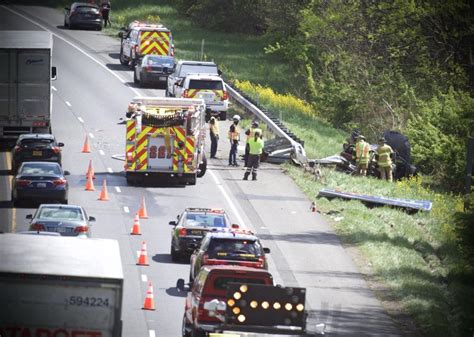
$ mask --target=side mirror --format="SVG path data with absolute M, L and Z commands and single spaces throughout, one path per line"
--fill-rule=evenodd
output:
M 66 171 L 63 172 L 64 177 L 65 176 L 70 175 L 70 172 L 66 170 Z
M 123 38 L 123 32 L 121 31 L 118 32 L 118 37 Z
M 95 222 L 96 220 L 96 218 L 92 216 L 89 216 L 88 220 L 91 222 Z
M 26 219 L 32 219 L 32 214 L 28 214 L 27 216 L 26 214 Z
M 263 250 L 265 254 L 269 254 L 271 252 L 269 248 L 265 247 L 264 246 Z
M 51 70 L 51 80 L 53 80 L 53 81 L 57 79 L 57 69 L 54 65 Z
M 59 147 L 64 147 L 64 143 L 60 142 L 56 145 Z
M 181 291 L 185 291 L 185 283 L 184 279 L 180 278 L 181 279 L 178 279 L 176 284 L 176 288 Z
M 220 77 L 222 74 L 222 72 L 219 68 L 217 72 Z
M 178 225 L 177 224 L 177 222 L 175 221 L 171 221 L 170 220 L 169 225 L 174 226 Z

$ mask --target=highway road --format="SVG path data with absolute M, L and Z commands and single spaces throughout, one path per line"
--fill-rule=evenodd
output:
M 119 41 L 96 31 L 66 30 L 62 27 L 63 17 L 61 12 L 51 8 L 28 6 L 0 6 L 0 30 L 48 30 L 54 34 L 53 64 L 58 68 L 58 79 L 54 82 L 53 99 L 53 132 L 59 141 L 66 143 L 63 149 L 63 167 L 70 172 L 70 203 L 84 206 L 89 214 L 98 218 L 93 227 L 93 237 L 117 239 L 119 243 L 125 277 L 125 289 L 123 307 L 123 337 L 180 336 L 185 296 L 175 289 L 176 279 L 188 277 L 189 265 L 185 263 L 171 263 L 169 252 L 171 227 L 167 223 L 186 207 L 220 207 L 226 209 L 233 221 L 251 228 L 261 237 L 264 245 L 270 248 L 270 270 L 280 285 L 307 287 L 307 302 L 310 307 L 309 329 L 319 323 L 326 323 L 328 336 L 399 336 L 399 329 L 386 314 L 382 306 L 359 273 L 330 226 L 320 214 L 310 212 L 308 199 L 278 167 L 266 166 L 260 171 L 258 182 L 242 181 L 243 169 L 227 167 L 227 142 L 221 137 L 219 159 L 211 160 L 209 170 L 196 186 L 178 187 L 128 187 L 123 173 L 123 162 L 114 157 L 124 154 L 124 125 L 120 123 L 129 101 L 136 96 L 164 96 L 164 90 L 142 89 L 133 86 L 133 73 L 118 62 Z M 33 212 L 32 208 L 13 209 L 10 202 L 9 152 L 2 152 L 0 160 L 0 203 L 1 231 L 10 232 L 25 230 L 29 227 L 24 216 Z M 146 201 L 149 218 L 141 221 L 143 235 L 138 237 L 129 235 L 135 213 L 143 196 Z M 141 310 L 146 291 L 147 280 L 153 281 L 157 311 Z M 135 266 L 137 253 L 143 240 L 147 242 L 151 266 Z M 95 192 L 85 191 L 85 173 L 91 159 L 96 173 Z M 110 200 L 106 202 L 97 200 L 102 179 L 107 179 Z M 86 134 L 90 138 L 92 150 L 90 154 L 80 153 Z M 222 123 L 220 132 L 225 133 L 228 124 Z

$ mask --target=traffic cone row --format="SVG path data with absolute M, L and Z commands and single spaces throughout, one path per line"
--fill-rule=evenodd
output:
M 153 287 L 151 281 L 149 281 L 146 296 L 142 310 L 155 310 L 154 298 L 153 291 Z
M 81 151 L 83 153 L 90 153 L 91 151 L 89 143 L 89 140 L 87 134 L 85 135 L 85 139 L 83 147 Z
M 86 179 L 89 175 L 92 176 L 92 179 L 95 179 L 95 174 L 92 164 L 92 160 L 90 160 L 88 168 L 86 175 Z
M 136 213 L 130 235 L 141 235 L 140 224 L 139 220 L 139 216 L 138 213 Z
M 99 196 L 98 200 L 103 201 L 107 201 L 109 200 L 108 193 L 106 185 L 106 179 L 104 179 L 103 182 L 102 189 Z
M 147 219 L 148 217 L 146 208 L 145 199 L 143 196 L 142 199 L 141 205 L 138 211 L 139 217 L 139 218 L 143 219 Z
M 136 264 L 138 265 L 147 266 L 149 265 L 148 260 L 146 243 L 144 240 L 142 243 L 142 247 Z

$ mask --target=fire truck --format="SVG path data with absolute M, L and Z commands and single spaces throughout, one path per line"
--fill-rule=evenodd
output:
M 155 98 L 134 98 L 128 106 L 126 128 L 125 172 L 128 185 L 148 182 L 152 183 L 169 181 L 173 181 L 179 184 L 195 185 L 197 177 L 202 177 L 205 173 L 207 166 L 207 161 L 205 155 L 205 102 L 201 99 Z

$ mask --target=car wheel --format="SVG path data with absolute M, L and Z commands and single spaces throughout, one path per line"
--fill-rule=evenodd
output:
M 199 174 L 198 172 L 197 177 L 203 177 L 207 169 L 207 159 L 204 153 L 203 155 L 202 162 L 203 163 L 199 164 Z
M 134 73 L 134 83 L 136 84 L 140 83 L 139 82 L 137 75 L 137 68 L 135 68 Z
M 186 314 L 184 314 L 182 324 L 182 337 L 191 337 L 189 330 L 191 329 L 190 325 L 186 320 Z
M 125 58 L 125 56 L 123 52 L 123 47 L 121 47 L 120 51 L 120 55 L 119 59 L 121 64 L 124 65 L 128 65 L 128 61 Z
M 62 26 L 67 27 L 68 27 L 67 22 L 66 24 L 66 19 L 64 19 L 64 25 Z
M 178 252 L 174 250 L 173 245 L 172 243 L 170 250 L 171 260 L 174 262 L 178 262 L 180 260 L 180 256 Z

